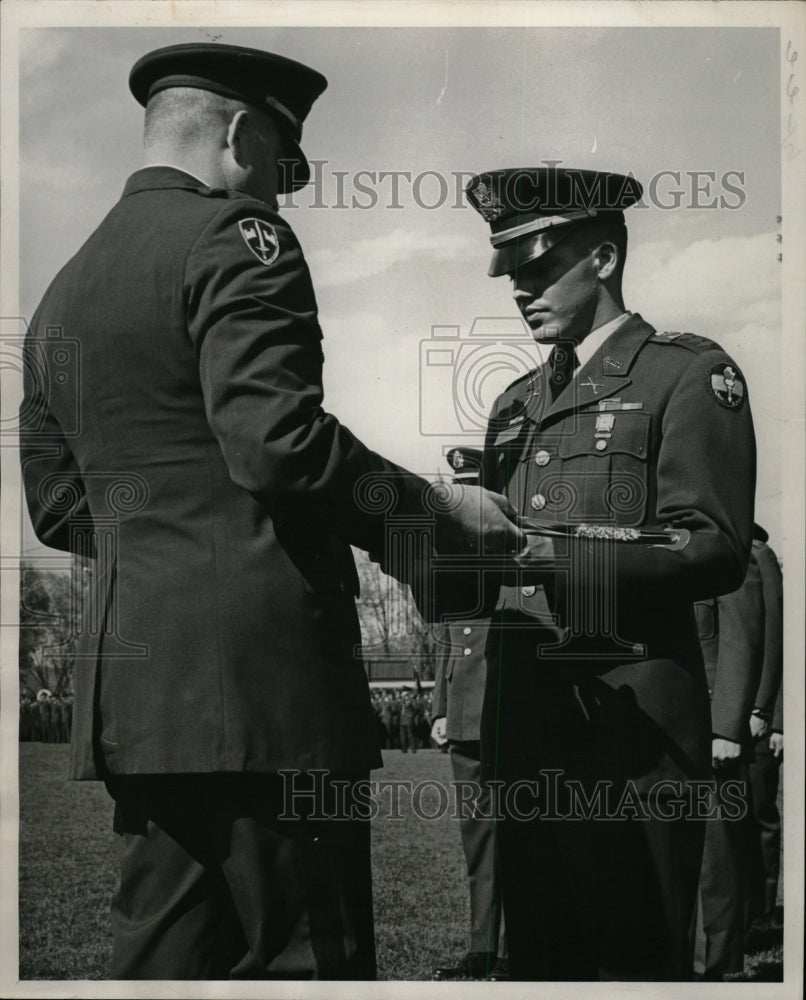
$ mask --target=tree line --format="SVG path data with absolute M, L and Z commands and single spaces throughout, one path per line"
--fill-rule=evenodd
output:
M 19 677 L 21 695 L 27 693 L 35 698 L 38 691 L 47 688 L 55 697 L 71 692 L 77 640 L 80 630 L 83 604 L 89 592 L 89 566 L 75 556 L 71 568 L 46 570 L 27 560 L 21 561 L 20 584 Z M 417 612 L 408 588 L 388 576 L 362 552 L 355 550 L 361 593 L 357 604 L 365 661 L 406 663 L 410 666 L 412 677 L 432 678 L 436 642 L 433 633 Z

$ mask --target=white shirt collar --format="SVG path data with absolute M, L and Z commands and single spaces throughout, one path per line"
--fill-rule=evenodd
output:
M 177 165 L 165 162 L 161 162 L 159 163 L 150 163 L 144 164 L 143 169 L 155 167 L 166 167 L 180 171 L 200 182 L 204 187 L 212 187 L 209 183 L 185 168 Z
M 624 321 L 632 315 L 628 310 L 617 317 L 592 331 L 576 348 L 579 366 L 575 369 L 575 373 L 589 361 L 596 352 Z
M 592 331 L 576 348 L 578 364 L 574 371 L 575 376 L 618 327 L 632 315 L 628 310 L 620 315 Z M 547 364 L 554 345 L 550 340 L 536 343 L 541 364 Z

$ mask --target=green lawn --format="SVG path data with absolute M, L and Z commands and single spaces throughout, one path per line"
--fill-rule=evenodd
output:
M 108 904 L 116 876 L 111 831 L 111 804 L 101 783 L 65 781 L 68 747 L 56 744 L 22 743 L 20 751 L 20 979 L 103 979 L 107 974 L 111 942 L 108 924 Z M 468 944 L 469 907 L 458 825 L 448 817 L 424 823 L 411 813 L 408 796 L 401 796 L 402 820 L 379 819 L 374 825 L 373 864 L 379 978 L 386 980 L 427 980 L 433 967 L 462 956 Z M 426 750 L 414 756 L 385 751 L 386 767 L 372 776 L 377 779 L 409 779 L 415 783 L 430 778 L 449 784 L 451 776 L 448 755 Z M 781 921 L 754 930 L 744 978 L 764 980 L 781 979 Z M 423 797 L 423 812 L 436 808 L 435 793 Z
M 115 862 L 112 843 L 110 802 L 102 784 L 66 782 L 68 746 L 60 744 L 20 743 L 20 874 L 19 878 L 20 956 L 20 979 L 105 979 L 111 947 L 108 913 L 109 899 L 115 880 Z

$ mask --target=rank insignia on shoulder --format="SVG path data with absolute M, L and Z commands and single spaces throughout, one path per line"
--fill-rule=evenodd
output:
M 683 344 L 685 344 L 685 338 L 690 335 L 677 331 L 658 331 L 650 338 L 653 343 L 670 344 L 678 342 L 683 338 Z
M 723 362 L 712 367 L 709 379 L 709 385 L 713 394 L 722 405 L 733 410 L 739 410 L 743 404 L 746 392 L 744 379 L 740 371 L 729 362 Z
M 718 345 L 713 341 L 707 338 L 699 336 L 689 332 L 674 332 L 657 332 L 650 337 L 650 342 L 661 344 L 675 344 L 697 354 L 710 350 L 719 349 Z
M 242 236 L 248 247 L 261 263 L 265 265 L 270 265 L 277 259 L 280 250 L 278 236 L 273 226 L 268 222 L 255 218 L 248 218 L 239 222 L 239 228 Z

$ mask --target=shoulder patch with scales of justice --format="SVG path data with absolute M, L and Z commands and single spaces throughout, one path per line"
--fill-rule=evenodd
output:
M 675 344 L 685 348 L 695 353 L 701 353 L 708 350 L 721 349 L 717 343 L 706 338 L 687 332 L 656 332 L 650 339 L 650 343 Z

